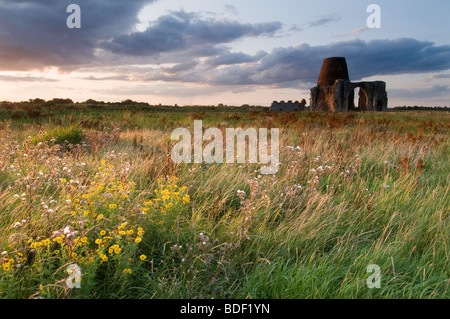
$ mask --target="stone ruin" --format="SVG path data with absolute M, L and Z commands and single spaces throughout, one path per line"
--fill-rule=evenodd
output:
M 311 110 L 315 111 L 334 112 L 345 112 L 357 110 L 362 111 L 387 111 L 388 99 L 386 89 L 386 83 L 381 81 L 365 82 L 350 82 L 346 60 L 344 57 L 331 57 L 324 60 L 318 80 L 317 86 L 311 89 L 311 97 L 310 102 Z M 355 89 L 359 88 L 358 102 L 355 104 Z
M 297 101 L 293 102 L 290 99 L 287 103 L 284 101 L 279 102 L 277 101 L 273 101 L 270 108 L 270 111 L 275 112 L 281 111 L 286 112 L 302 111 L 305 110 L 306 106 L 306 101 L 304 98 L 301 102 Z

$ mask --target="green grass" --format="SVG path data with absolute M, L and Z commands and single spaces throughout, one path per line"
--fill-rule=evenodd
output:
M 96 107 L 74 107 L 67 109 L 41 109 L 39 114 L 20 109 L 0 111 L 0 250 L 7 251 L 0 263 L 0 298 L 389 298 L 449 298 L 450 273 L 448 241 L 450 237 L 449 154 L 450 115 L 445 112 L 402 112 L 334 114 L 304 112 L 296 114 L 270 113 L 261 108 L 232 108 Z M 280 127 L 280 171 L 274 175 L 261 176 L 255 164 L 174 165 L 168 156 L 173 144 L 169 138 L 173 128 L 193 126 L 194 119 L 203 119 L 203 127 Z M 64 239 L 65 245 L 54 244 L 55 232 L 69 226 L 80 233 L 75 236 L 86 237 L 88 244 L 71 246 L 73 239 Z M 72 263 L 80 265 L 83 273 L 82 288 L 69 290 L 65 283 L 67 266 Z M 381 289 L 368 289 L 366 282 L 370 263 L 381 267 Z M 113 236 L 99 252 L 95 242 L 103 229 Z M 133 234 L 121 235 L 117 231 L 125 219 Z M 167 189 L 171 195 L 157 204 L 148 202 L 162 197 Z M 109 254 L 108 249 L 114 244 L 118 244 L 122 252 Z M 47 240 L 53 243 L 35 248 L 30 245 Z M 77 145 L 69 149 L 59 144 L 65 141 Z M 109 257 L 107 262 L 101 260 L 100 253 Z M 237 190 L 244 190 L 246 197 L 240 197 Z M 291 149 L 286 146 L 299 146 L 301 151 Z M 138 226 L 145 232 L 137 236 Z M 187 188 L 175 194 L 182 185 Z M 191 200 L 182 199 L 188 193 Z M 178 180 L 166 179 L 175 175 Z M 29 135 L 34 143 L 27 143 Z
M 31 138 L 31 142 L 35 145 L 41 142 L 51 142 L 53 139 L 53 143 L 57 144 L 61 144 L 66 143 L 76 145 L 74 144 L 79 144 L 82 140 L 83 136 L 82 135 L 82 130 L 77 127 L 73 125 L 68 127 L 56 127 L 49 130 L 37 136 Z

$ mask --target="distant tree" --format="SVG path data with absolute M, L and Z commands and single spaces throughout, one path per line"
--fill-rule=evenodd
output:
M 121 102 L 122 105 L 134 105 L 138 103 L 133 101 L 134 100 L 128 99 Z
M 44 104 L 51 105 L 69 105 L 73 104 L 73 100 L 67 98 L 67 99 L 58 98 L 54 98 L 54 99 L 48 101 Z
M 34 98 L 36 99 L 31 99 L 30 98 L 29 103 L 36 104 L 42 104 L 46 103 L 46 100 L 38 98 Z
M 84 104 L 90 105 L 97 104 L 98 104 L 98 102 L 92 99 L 89 99 L 85 101 Z

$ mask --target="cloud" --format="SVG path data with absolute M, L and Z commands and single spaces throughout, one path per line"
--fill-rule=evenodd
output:
M 77 4 L 81 7 L 82 16 L 81 21 L 82 29 L 67 29 L 66 20 L 69 15 L 66 11 L 67 7 L 74 0 L 2 0 L 0 4 L 0 70 L 21 70 L 40 69 L 50 66 L 57 66 L 61 68 L 74 68 L 82 66 L 95 64 L 98 60 L 96 53 L 100 42 L 133 30 L 134 26 L 138 21 L 137 16 L 139 11 L 144 5 L 154 0 L 121 1 L 117 0 L 78 0 Z
M 356 81 L 373 76 L 380 76 L 381 81 L 383 75 L 426 73 L 450 69 L 450 46 L 437 46 L 429 42 L 410 39 L 397 39 L 395 40 L 375 40 L 366 42 L 361 40 L 342 41 L 320 46 L 312 46 L 305 44 L 284 48 L 276 48 L 269 53 L 262 51 L 252 55 L 241 52 L 231 52 L 228 48 L 218 46 L 214 55 L 204 58 L 197 58 L 196 54 L 188 50 L 161 56 L 162 61 L 180 61 L 169 67 L 154 65 L 143 68 L 123 67 L 114 69 L 118 74 L 131 76 L 133 80 L 146 82 L 151 81 L 194 83 L 227 86 L 240 86 L 259 85 L 283 88 L 298 88 L 303 89 L 313 86 L 317 81 L 321 66 L 324 58 L 334 56 L 346 56 L 351 80 Z
M 267 53 L 263 51 L 259 51 L 254 55 L 249 55 L 242 52 L 233 52 L 227 51 L 220 55 L 210 58 L 207 62 L 212 66 L 229 65 L 245 63 L 256 62 L 262 59 Z
M 436 85 L 428 88 L 412 89 L 411 90 L 405 89 L 393 89 L 389 90 L 389 94 L 394 98 L 398 98 L 421 99 L 427 99 L 450 98 L 450 87 L 447 85 Z
M 281 29 L 282 24 L 279 22 L 269 22 L 253 24 L 247 23 L 241 23 L 233 20 L 223 19 L 203 19 L 199 13 L 188 13 L 184 11 L 178 11 L 160 17 L 143 32 L 136 32 L 129 34 L 124 34 L 102 44 L 103 48 L 114 53 L 123 54 L 134 56 L 150 56 L 162 53 L 190 49 L 197 46 L 202 47 L 228 43 L 244 37 L 272 36 Z
M 81 78 L 85 80 L 96 81 L 130 81 L 130 77 L 125 75 L 118 75 L 116 76 L 98 77 L 92 76 L 86 77 Z
M 239 13 L 236 7 L 232 5 L 228 4 L 225 4 L 224 7 L 225 12 L 230 14 L 234 16 L 238 15 Z
M 0 81 L 11 82 L 58 82 L 58 80 L 41 77 L 27 76 L 16 76 L 4 75 L 0 75 Z
M 352 30 L 351 34 L 357 34 L 362 33 L 370 29 L 367 28 L 369 27 L 362 27 L 360 28 L 359 28 Z
M 82 68 L 100 66 L 150 63 L 175 63 L 184 61 L 187 57 L 191 60 L 198 57 L 215 56 L 227 50 L 226 44 L 247 37 L 269 37 L 275 35 L 282 27 L 281 22 L 243 23 L 234 20 L 205 17 L 199 13 L 177 11 L 161 16 L 142 32 L 137 32 L 135 26 L 138 22 L 138 13 L 146 5 L 155 0 L 120 1 L 116 0 L 81 0 L 77 1 L 81 8 L 81 29 L 68 29 L 66 25 L 67 14 L 66 9 L 72 0 L 21 0 L 17 1 L 3 0 L 0 4 L 0 70 L 29 70 L 42 69 L 52 66 L 64 71 L 71 71 Z
M 341 16 L 340 15 L 335 13 L 336 14 L 332 14 L 325 16 L 323 16 L 314 21 L 311 22 L 306 25 L 309 27 L 309 28 L 321 26 L 334 22 L 337 22 L 341 20 Z
M 302 24 L 297 24 L 290 26 L 289 31 L 298 32 L 300 32 L 310 28 L 318 27 L 326 25 L 330 23 L 337 22 L 341 20 L 341 16 L 337 13 L 333 13 L 325 16 L 322 16 L 308 23 Z
M 450 78 L 450 74 L 431 74 L 428 79 L 430 80 L 441 79 L 448 79 Z
M 430 42 L 411 39 L 397 39 L 395 40 L 374 40 L 366 42 L 361 40 L 342 41 L 321 46 L 310 46 L 306 44 L 285 48 L 274 49 L 270 54 L 265 55 L 254 64 L 241 66 L 233 65 L 216 71 L 212 82 L 226 84 L 274 84 L 282 85 L 282 83 L 300 81 L 313 83 L 317 81 L 318 75 L 324 58 L 335 56 L 346 56 L 351 79 L 356 81 L 366 77 L 374 76 L 422 73 L 440 71 L 450 69 L 450 45 L 437 46 Z
M 304 44 L 288 47 L 275 48 L 270 52 L 260 51 L 255 54 L 231 51 L 231 43 L 248 37 L 274 37 L 282 30 L 282 23 L 277 21 L 257 23 L 247 23 L 194 12 L 172 11 L 151 22 L 146 30 L 138 32 L 135 28 L 139 11 L 154 0 L 121 1 L 117 0 L 77 0 L 82 9 L 82 29 L 70 29 L 66 28 L 66 7 L 74 0 L 2 0 L 0 4 L 0 70 L 32 70 L 54 66 L 63 71 L 112 69 L 112 77 L 88 77 L 87 80 L 118 80 L 179 82 L 229 86 L 244 86 L 257 85 L 299 88 L 316 82 L 324 58 L 334 56 L 346 56 L 351 79 L 355 81 L 372 76 L 440 72 L 450 69 L 450 46 L 408 38 L 365 41 L 356 39 L 315 46 Z M 314 28 L 338 21 L 342 18 L 337 14 L 324 16 L 300 26 L 302 28 Z M 367 28 L 360 28 L 352 32 L 363 33 Z

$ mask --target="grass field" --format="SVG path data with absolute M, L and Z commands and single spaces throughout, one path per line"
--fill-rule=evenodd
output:
M 332 114 L 309 112 L 295 113 L 270 113 L 263 108 L 112 106 L 94 106 L 61 107 L 13 107 L 0 109 L 0 298 L 448 298 L 450 294 L 450 213 L 449 179 L 450 173 L 450 114 L 446 112 L 401 112 Z M 259 175 L 259 164 L 174 164 L 170 158 L 172 129 L 192 126 L 195 119 L 202 119 L 204 127 L 280 128 L 280 171 L 274 175 Z M 79 289 L 66 286 L 67 269 L 70 264 L 79 265 L 82 276 Z M 380 288 L 369 289 L 366 282 L 371 273 L 366 268 L 372 263 L 380 267 Z

